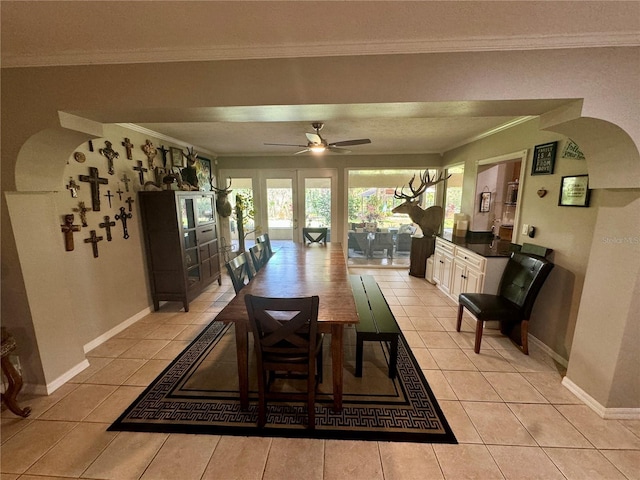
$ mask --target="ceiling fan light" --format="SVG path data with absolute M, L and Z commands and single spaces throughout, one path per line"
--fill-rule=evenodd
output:
M 312 145 L 314 146 L 310 146 L 309 149 L 311 152 L 315 154 L 322 153 L 326 150 L 326 147 L 323 145 Z

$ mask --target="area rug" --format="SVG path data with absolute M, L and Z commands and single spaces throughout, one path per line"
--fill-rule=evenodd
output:
M 305 404 L 269 402 L 267 423 L 264 428 L 257 428 L 257 393 L 254 364 L 250 362 L 250 406 L 248 411 L 241 410 L 239 403 L 234 331 L 233 327 L 214 321 L 191 343 L 108 429 L 114 431 L 132 431 L 278 437 L 369 440 L 440 443 L 458 443 L 409 347 L 402 335 L 399 341 L 397 363 L 397 377 L 393 380 L 388 378 L 388 352 L 384 343 L 366 342 L 362 378 L 354 376 L 355 343 L 348 340 L 355 337 L 353 327 L 346 332 L 343 410 L 337 413 L 332 410 L 330 354 L 330 347 L 325 347 L 326 362 L 324 380 L 319 388 L 316 406 L 316 426 L 313 431 L 306 428 L 307 415 Z M 295 382 L 283 388 L 296 388 Z

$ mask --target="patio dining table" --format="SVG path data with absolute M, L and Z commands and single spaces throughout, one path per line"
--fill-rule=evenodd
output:
M 339 411 L 342 407 L 344 352 L 343 347 L 344 326 L 358 322 L 358 317 L 341 243 L 315 244 L 306 245 L 295 243 L 291 243 L 274 250 L 274 254 L 267 263 L 254 277 L 225 307 L 215 318 L 220 321 L 235 324 L 237 359 L 241 408 L 245 409 L 249 406 L 248 344 L 249 322 L 244 298 L 246 294 L 268 297 L 286 298 L 293 297 L 320 296 L 318 322 L 320 332 L 331 334 L 331 350 L 334 410 Z

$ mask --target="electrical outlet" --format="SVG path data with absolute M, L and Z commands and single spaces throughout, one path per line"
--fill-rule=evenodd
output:
M 529 225 L 527 224 L 523 224 L 521 232 L 522 235 L 527 235 L 529 231 Z

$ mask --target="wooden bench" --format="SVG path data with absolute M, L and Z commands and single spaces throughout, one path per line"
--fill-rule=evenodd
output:
M 389 378 L 395 378 L 396 374 L 397 352 L 398 341 L 400 330 L 392 313 L 381 291 L 373 277 L 369 275 L 349 275 L 359 318 L 359 322 L 356 326 L 356 377 L 362 377 L 363 347 L 364 341 L 381 341 L 389 342 Z

